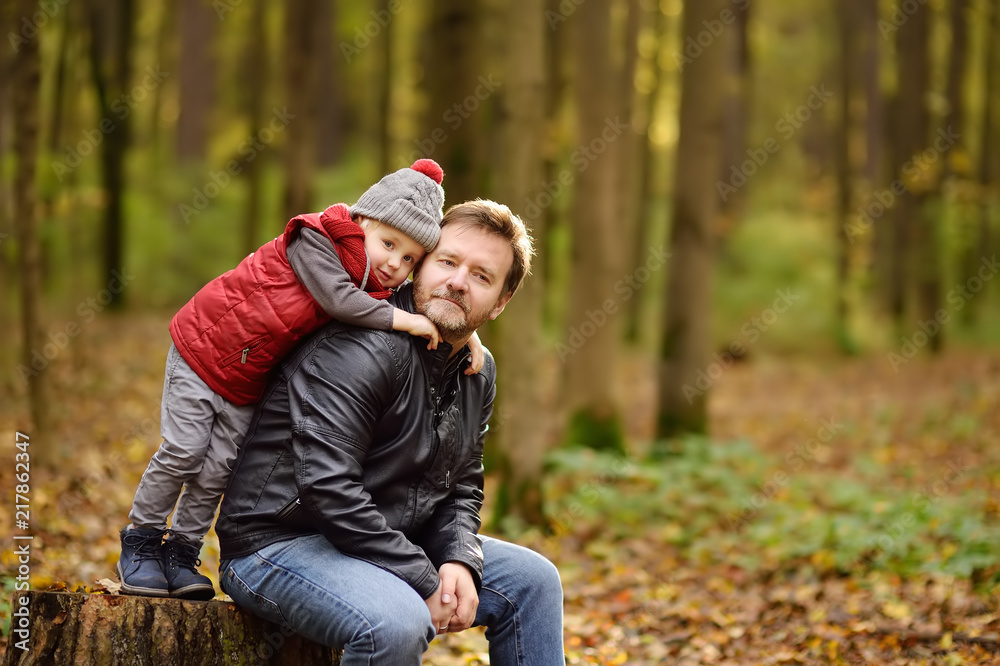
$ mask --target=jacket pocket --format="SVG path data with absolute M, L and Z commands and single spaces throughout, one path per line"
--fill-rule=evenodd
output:
M 226 367 L 236 362 L 246 363 L 250 355 L 264 347 L 271 340 L 271 336 L 262 336 L 250 342 L 235 352 L 224 358 L 220 363 L 220 367 Z
M 301 509 L 301 503 L 300 498 L 296 496 L 275 514 L 275 521 L 281 521 L 288 520 Z

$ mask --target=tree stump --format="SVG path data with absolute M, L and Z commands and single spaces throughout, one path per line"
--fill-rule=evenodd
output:
M 133 596 L 29 591 L 14 594 L 5 666 L 44 664 L 83 666 L 244 666 L 335 666 L 340 664 L 340 652 L 305 639 L 286 626 L 280 626 L 261 619 L 231 602 L 200 602 Z

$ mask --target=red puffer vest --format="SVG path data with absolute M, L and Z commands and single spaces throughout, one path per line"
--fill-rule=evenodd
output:
M 351 220 L 346 204 L 335 204 L 321 213 L 303 214 L 292 219 L 282 234 L 248 256 L 235 268 L 209 282 L 172 319 L 169 329 L 173 341 L 181 355 L 211 389 L 237 406 L 257 403 L 266 387 L 270 372 L 302 338 L 316 330 L 331 319 L 297 278 L 287 258 L 286 249 L 301 227 L 307 227 L 322 234 L 333 242 L 347 268 L 343 231 L 338 231 L 338 225 Z M 363 243 L 360 247 L 360 274 L 364 273 L 365 260 Z M 358 249 L 356 234 L 352 233 L 353 244 L 347 250 L 356 254 Z M 378 281 L 370 278 L 371 286 L 380 289 Z M 386 291 L 373 296 L 384 298 L 390 293 Z

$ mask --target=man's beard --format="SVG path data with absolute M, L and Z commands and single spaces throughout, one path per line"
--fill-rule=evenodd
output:
M 488 320 L 492 308 L 484 312 L 473 312 L 464 294 L 446 288 L 442 288 L 432 291 L 426 297 L 416 284 L 414 294 L 416 312 L 428 317 L 438 328 L 444 339 L 450 342 L 463 341 L 473 333 L 477 328 Z M 449 299 L 450 303 L 439 299 Z M 460 307 L 462 312 L 457 312 Z

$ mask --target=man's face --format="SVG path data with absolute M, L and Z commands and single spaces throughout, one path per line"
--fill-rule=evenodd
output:
M 439 243 L 426 257 L 414 279 L 414 297 L 417 312 L 426 316 L 437 326 L 446 340 L 453 343 L 462 342 L 487 320 L 495 319 L 503 310 L 510 297 L 503 293 L 504 283 L 513 261 L 513 252 L 509 244 L 501 237 L 471 223 L 458 221 L 442 228 Z

